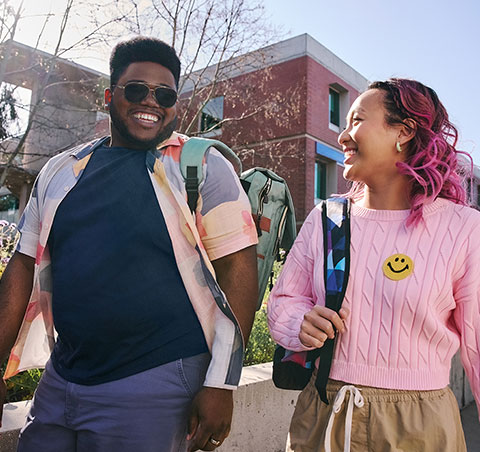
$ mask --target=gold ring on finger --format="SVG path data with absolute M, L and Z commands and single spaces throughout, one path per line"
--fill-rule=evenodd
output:
M 209 442 L 216 447 L 218 447 L 221 443 L 221 441 L 219 440 L 213 439 L 215 438 L 210 437 Z

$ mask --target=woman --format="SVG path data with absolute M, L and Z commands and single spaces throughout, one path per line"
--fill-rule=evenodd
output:
M 362 451 L 454 452 L 466 450 L 457 403 L 448 386 L 451 359 L 460 345 L 464 364 L 478 407 L 480 395 L 480 213 L 467 207 L 456 145 L 457 133 L 435 92 L 418 82 L 403 78 L 373 83 L 353 104 L 348 114 L 346 128 L 337 139 L 345 154 L 344 177 L 354 183 L 347 195 L 351 200 L 351 270 L 343 306 L 338 315 L 324 306 L 323 240 L 320 208 L 315 208 L 306 219 L 272 294 L 268 306 L 269 325 L 275 341 L 291 351 L 302 351 L 321 347 L 327 338 L 338 337 L 327 390 L 330 405 L 321 402 L 314 385 L 314 377 L 300 395 L 291 424 L 287 451 Z

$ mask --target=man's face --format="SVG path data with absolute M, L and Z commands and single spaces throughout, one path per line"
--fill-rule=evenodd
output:
M 105 93 L 105 99 L 110 111 L 111 125 L 111 146 L 119 146 L 128 148 L 145 150 L 154 148 L 163 141 L 170 137 L 176 126 L 176 104 L 169 108 L 159 105 L 152 91 L 143 99 L 137 102 L 131 102 L 126 99 L 124 89 L 119 87 L 133 81 L 145 83 L 151 88 L 162 86 L 176 90 L 175 80 L 170 70 L 155 62 L 136 62 L 129 65 L 112 90 L 107 89 Z

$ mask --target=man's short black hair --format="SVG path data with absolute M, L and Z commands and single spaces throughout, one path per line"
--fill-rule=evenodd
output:
M 138 36 L 129 40 L 118 43 L 112 51 L 110 59 L 110 83 L 111 87 L 117 84 L 118 80 L 130 64 L 137 62 L 152 62 L 160 64 L 170 70 L 174 77 L 177 88 L 178 86 L 181 65 L 180 61 L 173 47 L 158 39 L 149 37 Z

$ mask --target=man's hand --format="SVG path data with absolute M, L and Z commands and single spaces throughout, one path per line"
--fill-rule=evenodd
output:
M 5 402 L 7 390 L 6 385 L 4 380 L 0 376 L 0 428 L 2 425 L 3 407 Z
M 212 451 L 222 443 L 229 434 L 231 424 L 233 408 L 233 395 L 231 390 L 207 387 L 203 387 L 197 394 L 192 403 L 188 424 L 188 432 L 187 439 L 190 443 L 188 448 L 188 452 L 192 452 L 197 450 Z

